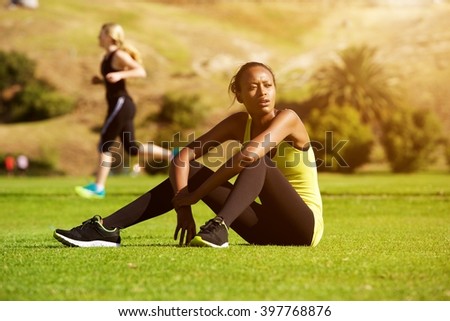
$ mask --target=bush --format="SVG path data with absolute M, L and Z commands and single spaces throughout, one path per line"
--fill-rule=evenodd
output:
M 34 121 L 46 119 L 62 115 L 71 111 L 74 105 L 72 101 L 67 98 L 63 97 L 54 91 L 52 89 L 49 85 L 43 82 L 36 81 L 36 82 L 29 84 L 8 103 L 8 107 L 7 117 L 9 122 Z
M 9 53 L 4 52 L 0 51 L 0 90 L 2 91 L 14 85 L 19 85 L 24 86 L 31 81 L 34 77 L 35 69 L 36 65 L 35 62 L 29 59 L 24 55 L 20 53 L 13 51 Z
M 0 81 L 2 93 L 0 100 L 0 120 L 7 123 L 43 120 L 68 113 L 73 109 L 74 105 L 73 101 L 57 93 L 53 87 L 44 81 L 34 78 L 35 67 L 35 63 L 24 56 L 14 52 L 7 54 L 0 52 Z
M 313 110 L 306 122 L 309 133 L 315 152 L 318 170 L 325 171 L 348 173 L 354 172 L 357 168 L 369 162 L 370 154 L 374 141 L 372 132 L 370 127 L 361 123 L 359 113 L 354 108 L 347 106 L 339 106 L 333 105 L 320 110 L 318 109 Z
M 190 142 L 193 133 L 195 129 L 202 125 L 206 115 L 208 108 L 198 95 L 185 95 L 177 93 L 169 93 L 163 96 L 161 108 L 159 113 L 150 118 L 159 124 L 159 129 L 153 140 L 157 144 L 165 148 L 173 150 L 184 146 Z M 153 162 L 149 164 L 145 164 L 145 169 L 147 173 L 151 174 L 168 171 L 168 162 Z
M 152 119 L 159 124 L 160 127 L 154 141 L 158 144 L 166 148 L 172 149 L 176 147 L 182 147 L 192 140 L 192 136 L 195 130 L 196 129 L 202 126 L 206 115 L 208 111 L 208 108 L 204 102 L 200 99 L 198 95 L 186 95 L 174 93 L 169 93 L 164 96 L 160 112 Z
M 161 110 L 157 117 L 157 121 L 164 122 L 175 125 L 181 129 L 194 128 L 198 125 L 198 123 L 203 121 L 206 109 L 204 105 L 201 101 L 198 95 L 181 95 L 174 93 L 169 93 L 164 96 Z
M 413 110 L 405 108 L 400 108 L 392 113 L 391 117 L 384 121 L 382 142 L 388 161 L 393 172 L 414 172 L 420 169 L 426 168 L 428 164 L 434 161 L 434 152 L 438 144 L 440 144 L 442 137 L 440 124 L 435 114 L 427 110 Z

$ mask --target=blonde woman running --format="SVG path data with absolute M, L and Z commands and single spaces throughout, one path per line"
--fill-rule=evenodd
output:
M 101 28 L 99 35 L 99 45 L 106 51 L 101 64 L 101 76 L 95 76 L 91 79 L 93 84 L 104 84 L 106 89 L 106 97 L 108 108 L 107 115 L 101 133 L 100 142 L 98 148 L 100 158 L 95 182 L 85 186 L 78 186 L 74 189 L 81 197 L 102 199 L 106 196 L 105 187 L 113 159 L 111 148 L 116 145 L 116 138 L 120 137 L 125 152 L 131 155 L 148 154 L 152 160 L 158 161 L 171 159 L 171 151 L 153 144 L 144 145 L 135 143 L 134 124 L 134 119 L 136 111 L 136 107 L 126 88 L 126 78 L 133 78 L 146 77 L 146 72 L 141 63 L 139 52 L 124 41 L 124 30 L 118 23 L 106 23 Z

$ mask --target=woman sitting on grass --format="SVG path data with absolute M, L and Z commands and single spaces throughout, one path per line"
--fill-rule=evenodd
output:
M 206 133 L 186 146 L 171 162 L 169 178 L 140 197 L 107 217 L 95 216 L 72 230 L 55 230 L 54 237 L 65 245 L 84 247 L 107 246 L 120 246 L 120 230 L 176 209 L 177 217 L 174 239 L 179 238 L 179 245 L 202 246 L 222 248 L 228 246 L 228 228 L 231 228 L 250 244 L 316 246 L 323 235 L 322 201 L 318 183 L 315 159 L 308 134 L 301 120 L 294 111 L 287 109 L 280 110 L 275 108 L 276 90 L 275 78 L 270 68 L 262 63 L 250 62 L 242 66 L 230 82 L 229 89 L 245 107 L 247 112 L 238 112 L 226 118 Z M 230 140 L 239 141 L 243 146 L 241 150 L 229 159 L 215 172 L 195 161 L 213 147 Z M 216 215 L 198 230 L 190 206 L 201 200 L 207 204 Z M 233 185 L 228 180 L 236 175 L 237 179 Z

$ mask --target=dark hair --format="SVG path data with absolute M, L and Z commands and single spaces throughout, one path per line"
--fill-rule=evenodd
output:
M 248 62 L 240 67 L 236 74 L 233 76 L 228 87 L 228 92 L 234 94 L 236 99 L 236 93 L 240 91 L 241 90 L 240 85 L 240 81 L 244 72 L 249 69 L 253 67 L 259 66 L 264 68 L 270 72 L 272 76 L 274 84 L 276 87 L 275 77 L 273 72 L 270 67 L 262 63 L 258 62 Z

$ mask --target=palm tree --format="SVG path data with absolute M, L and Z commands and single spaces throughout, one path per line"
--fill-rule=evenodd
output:
M 329 64 L 319 69 L 313 77 L 315 84 L 315 90 L 314 95 L 317 97 L 325 98 L 328 106 L 333 105 L 341 106 L 348 105 L 352 106 L 358 110 L 361 116 L 362 121 L 366 123 L 373 122 L 377 123 L 381 122 L 387 110 L 395 105 L 395 95 L 392 84 L 392 80 L 385 73 L 381 65 L 375 61 L 376 49 L 361 45 L 363 46 L 350 47 L 339 52 Z

